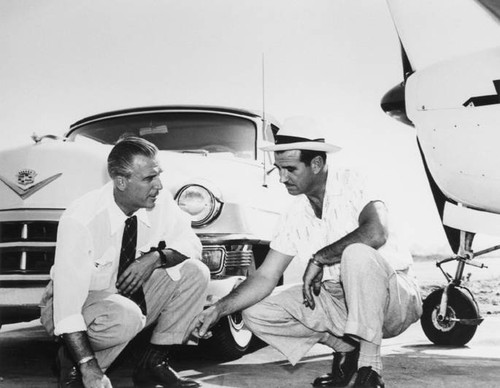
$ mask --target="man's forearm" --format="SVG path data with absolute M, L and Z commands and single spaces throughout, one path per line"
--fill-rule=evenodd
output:
M 80 332 L 66 333 L 62 335 L 63 340 L 67 347 L 72 357 L 74 362 L 80 365 L 85 362 L 81 362 L 87 360 L 87 362 L 91 361 L 94 357 L 94 353 L 91 347 L 89 339 L 86 331 L 78 331 Z
M 243 310 L 257 303 L 269 295 L 277 284 L 274 280 L 260 276 L 254 276 L 249 277 L 229 294 L 216 303 L 221 316 L 226 316 L 238 311 Z
M 169 268 L 177 265 L 188 259 L 188 257 L 172 249 L 165 248 L 167 249 L 160 249 L 152 251 L 154 254 L 152 264 L 154 268 Z
M 340 263 L 343 251 L 350 245 L 356 243 L 362 243 L 377 249 L 385 243 L 385 238 L 380 234 L 376 228 L 369 224 L 361 225 L 361 226 L 337 241 L 321 249 L 312 256 L 320 263 L 326 265 L 331 265 Z
M 188 259 L 188 257 L 172 249 L 166 249 L 162 251 L 163 253 L 166 257 L 165 264 L 164 266 L 168 268 L 168 267 L 172 267 L 181 263 L 187 259 Z
M 71 333 L 63 334 L 62 337 L 74 361 L 81 372 L 83 384 L 86 387 L 111 387 L 111 383 L 104 374 L 104 372 L 99 365 L 91 347 L 89 339 L 86 331 L 80 331 Z

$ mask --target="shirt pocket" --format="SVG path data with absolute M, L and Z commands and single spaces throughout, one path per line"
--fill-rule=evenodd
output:
M 114 264 L 116 255 L 116 250 L 114 247 L 110 247 L 105 251 L 103 255 L 95 260 L 93 264 L 91 278 L 90 286 L 90 290 L 104 290 L 109 288 L 111 283 L 112 278 L 115 268 Z

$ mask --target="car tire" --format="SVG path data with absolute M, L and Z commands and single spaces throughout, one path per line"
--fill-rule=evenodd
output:
M 212 329 L 212 337 L 206 340 L 200 341 L 200 345 L 206 350 L 206 354 L 213 358 L 228 361 L 240 358 L 247 353 L 250 348 L 252 343 L 253 335 L 245 326 L 242 319 L 241 313 L 238 312 L 221 319 Z

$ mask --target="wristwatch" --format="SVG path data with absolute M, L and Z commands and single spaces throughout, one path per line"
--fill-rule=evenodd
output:
M 324 264 L 319 261 L 318 261 L 313 255 L 309 261 L 311 263 L 318 267 L 323 268 L 324 266 Z
M 84 357 L 78 361 L 78 365 L 82 365 L 96 359 L 97 358 L 93 355 L 89 356 Z
M 161 262 L 161 267 L 166 267 L 167 265 L 167 257 L 162 248 L 157 248 L 157 252 L 159 253 Z

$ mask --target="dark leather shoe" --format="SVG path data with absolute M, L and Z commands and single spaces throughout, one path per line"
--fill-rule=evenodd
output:
M 145 366 L 137 368 L 134 372 L 133 378 L 134 386 L 136 388 L 196 388 L 202 386 L 194 380 L 181 377 L 171 368 L 166 359 L 162 361 L 162 362 L 155 366 Z
M 370 367 L 363 367 L 358 370 L 358 374 L 353 386 L 353 388 L 384 388 L 385 385 L 381 376 Z
M 62 345 L 58 351 L 56 362 L 59 369 L 59 373 L 58 388 L 84 388 L 80 371 L 71 359 L 67 353 L 66 349 Z
M 332 372 L 321 376 L 315 379 L 313 383 L 313 387 L 343 387 L 348 385 L 357 368 L 357 364 L 359 356 L 359 350 L 357 349 L 350 352 L 335 352 L 333 355 Z

